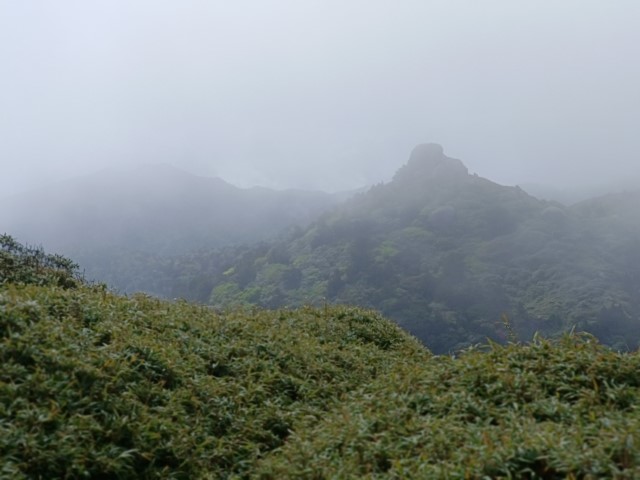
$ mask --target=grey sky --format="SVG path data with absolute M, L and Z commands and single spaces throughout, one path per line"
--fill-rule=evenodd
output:
M 105 167 L 167 162 L 201 175 L 218 175 L 235 184 L 338 190 L 389 179 L 418 142 L 439 142 L 448 154 L 463 160 L 470 170 L 502 183 L 578 181 L 592 184 L 640 176 L 640 0 L 385 0 L 55 0 L 0 0 L 0 194 L 15 192 L 50 180 L 97 171 Z

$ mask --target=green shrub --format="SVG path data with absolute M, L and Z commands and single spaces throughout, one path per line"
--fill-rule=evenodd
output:
M 72 264 L 2 239 L 3 281 L 0 285 L 0 478 L 254 478 L 269 479 L 292 478 L 540 478 L 640 478 L 640 354 L 614 352 L 587 335 L 569 335 L 553 341 L 535 337 L 531 343 L 475 347 L 455 355 L 432 356 L 419 342 L 373 311 L 337 306 L 270 311 L 245 308 L 222 313 L 183 301 L 172 303 L 141 295 L 124 297 L 78 281 Z
M 0 237 L 0 283 L 17 283 L 41 285 L 55 285 L 66 288 L 76 287 L 81 281 L 78 271 L 78 265 L 71 260 L 59 255 L 46 254 L 42 248 L 22 245 L 10 236 L 3 233 Z

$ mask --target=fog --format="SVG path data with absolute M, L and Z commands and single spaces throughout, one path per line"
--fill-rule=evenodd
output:
M 123 167 L 166 162 L 198 175 L 219 176 L 239 186 L 297 187 L 337 191 L 388 180 L 418 142 L 440 142 L 449 156 L 462 159 L 471 171 L 504 184 L 531 183 L 562 185 L 617 183 L 639 177 L 640 81 L 640 3 L 635 0 L 492 1 L 266 0 L 135 0 L 60 0 L 52 2 L 0 0 L 0 197 L 71 176 L 89 174 L 110 166 Z

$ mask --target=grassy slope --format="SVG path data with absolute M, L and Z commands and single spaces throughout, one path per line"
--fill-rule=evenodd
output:
M 341 307 L 272 311 L 240 311 L 222 314 L 188 303 L 169 303 L 142 296 L 127 298 L 113 295 L 97 287 L 70 288 L 5 284 L 0 287 L 0 477 L 5 478 L 347 478 L 357 476 L 399 478 L 608 478 L 638 478 L 640 474 L 640 356 L 606 350 L 589 337 L 569 337 L 554 343 L 543 341 L 468 351 L 458 356 L 432 356 L 412 338 L 372 312 Z

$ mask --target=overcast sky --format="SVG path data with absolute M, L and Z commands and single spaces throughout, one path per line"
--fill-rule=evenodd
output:
M 471 171 L 501 183 L 599 183 L 640 176 L 640 1 L 636 0 L 173 0 L 0 0 L 0 193 L 12 193 L 56 179 L 94 172 L 106 167 L 166 162 L 200 175 L 219 176 L 235 184 L 341 190 L 389 179 L 418 142 L 440 142 L 448 155 L 462 159 Z

